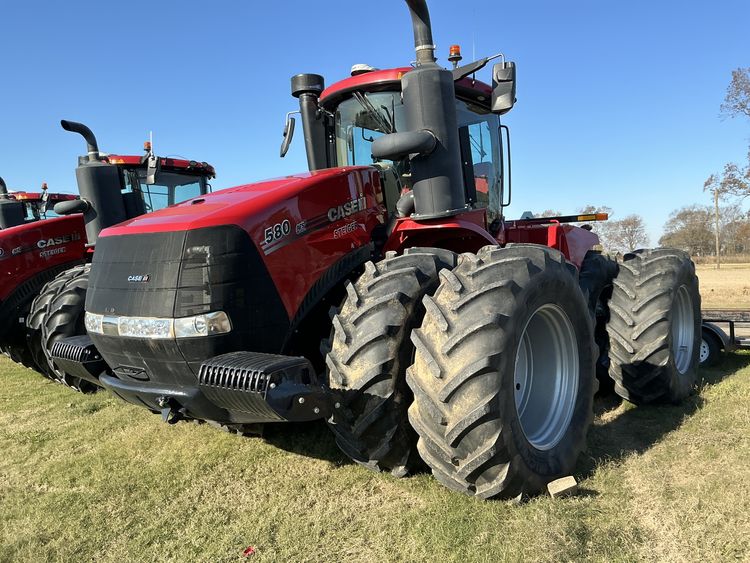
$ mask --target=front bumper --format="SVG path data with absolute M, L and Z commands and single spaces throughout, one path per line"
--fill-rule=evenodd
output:
M 93 357 L 91 341 L 86 337 L 75 337 L 62 340 L 52 353 L 56 364 L 69 373 L 90 374 L 98 383 L 125 401 L 161 414 L 166 421 L 173 422 L 184 418 L 214 421 L 226 424 L 244 424 L 291 421 L 299 422 L 330 418 L 341 405 L 341 398 L 328 388 L 314 383 L 313 368 L 306 358 L 250 352 L 236 352 L 220 355 L 205 361 L 200 365 L 197 379 L 188 371 L 178 384 L 120 378 L 101 368 L 101 363 L 94 366 L 84 361 Z

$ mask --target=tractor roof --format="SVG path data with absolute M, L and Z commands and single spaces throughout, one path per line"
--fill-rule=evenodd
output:
M 43 192 L 34 192 L 16 191 L 14 192 L 9 192 L 8 197 L 14 200 L 26 202 L 39 202 L 43 200 Z M 57 202 L 62 201 L 66 201 L 78 199 L 79 195 L 56 193 L 47 193 L 47 200 L 51 202 L 53 201 Z
M 209 163 L 175 158 L 159 157 L 162 169 L 169 169 L 177 171 L 185 171 L 199 175 L 204 175 L 211 178 L 215 177 L 215 169 Z M 127 167 L 146 167 L 147 163 L 142 156 L 132 155 L 118 155 L 111 154 L 107 155 L 101 155 L 103 159 L 111 164 L 119 165 L 123 165 Z
M 354 91 L 360 90 L 371 91 L 400 89 L 400 81 L 403 75 L 411 71 L 414 67 L 401 67 L 392 69 L 376 70 L 359 74 L 332 84 L 322 92 L 320 99 L 321 104 L 328 106 L 334 105 Z M 467 77 L 456 82 L 456 93 L 460 97 L 489 106 L 492 93 L 491 87 L 487 84 Z

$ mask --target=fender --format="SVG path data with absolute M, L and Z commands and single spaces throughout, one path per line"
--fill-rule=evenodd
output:
M 719 340 L 722 350 L 730 351 L 734 349 L 734 343 L 730 342 L 730 338 L 723 329 L 714 323 L 702 321 L 702 329 L 716 336 Z
M 384 247 L 384 251 L 390 251 L 403 252 L 404 249 L 417 246 L 431 247 L 432 246 L 444 248 L 458 252 L 476 252 L 485 245 L 498 245 L 498 240 L 492 237 L 487 231 L 484 208 L 468 211 L 457 216 L 423 221 L 417 221 L 408 217 L 397 219 L 391 231 Z

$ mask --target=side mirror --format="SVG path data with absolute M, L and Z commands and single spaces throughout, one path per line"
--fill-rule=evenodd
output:
M 284 158 L 288 151 L 294 134 L 295 126 L 295 120 L 292 114 L 299 112 L 291 112 L 287 114 L 286 119 L 283 135 L 283 140 L 280 151 L 280 157 Z
M 86 200 L 80 199 L 72 200 L 60 202 L 54 205 L 54 212 L 58 215 L 67 215 L 77 213 L 85 213 L 89 209 L 90 205 Z
M 492 74 L 493 78 L 492 85 L 492 112 L 498 114 L 502 114 L 506 113 L 512 109 L 516 100 L 516 70 L 515 63 L 503 61 L 494 65 Z

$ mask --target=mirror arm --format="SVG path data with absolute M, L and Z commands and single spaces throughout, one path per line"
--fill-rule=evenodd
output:
M 474 62 L 456 68 L 452 70 L 454 82 L 462 79 L 477 72 L 483 68 L 492 60 L 498 58 L 502 58 L 503 63 L 505 60 L 504 55 L 500 52 L 499 54 L 484 58 Z
M 292 116 L 297 113 L 301 113 L 297 110 L 287 113 L 283 135 L 283 141 L 280 150 L 280 157 L 284 158 L 288 151 L 292 140 L 294 135 L 295 125 L 295 120 Z

